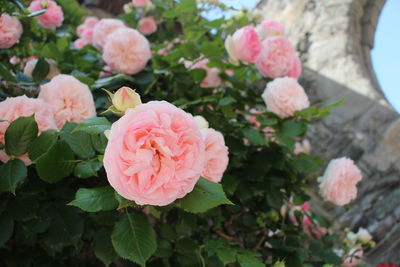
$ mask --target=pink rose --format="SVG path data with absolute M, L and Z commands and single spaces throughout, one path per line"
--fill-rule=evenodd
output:
M 278 78 L 268 83 L 266 88 L 262 95 L 262 97 L 267 106 L 267 109 L 282 118 L 286 118 L 294 115 L 295 112 L 309 107 L 309 102 L 308 97 L 303 89 L 296 79 L 285 77 L 283 78 Z
M 207 66 L 207 65 L 209 61 L 208 59 L 202 59 L 191 66 L 191 69 L 195 69 L 200 68 L 205 70 L 206 72 L 206 76 L 200 83 L 200 87 L 205 88 L 218 87 L 221 83 L 222 81 L 219 75 L 221 71 L 217 68 L 213 67 L 211 68 Z M 189 64 L 187 63 L 184 65 L 188 66 Z
M 88 16 L 90 17 L 86 17 L 83 25 L 84 25 L 89 28 L 93 28 L 99 21 L 99 19 L 98 18 L 93 16 Z
M 85 46 L 89 44 L 86 40 L 80 38 L 74 41 L 74 45 L 77 50 L 80 50 Z
M 136 7 L 146 7 L 150 2 L 150 0 L 132 0 L 133 5 Z
M 263 40 L 269 37 L 275 36 L 279 36 L 284 35 L 285 28 L 283 24 L 279 22 L 271 20 L 263 20 L 257 27 L 257 31 L 261 40 Z
M 209 180 L 217 183 L 221 181 L 223 175 L 228 165 L 229 160 L 228 153 L 228 149 L 225 145 L 224 137 L 221 133 L 211 128 L 207 128 L 203 129 L 200 129 L 205 143 L 205 160 L 204 169 L 202 175 L 205 178 Z
M 8 98 L 0 103 L 0 118 L 5 121 L 0 122 L 0 143 L 4 144 L 5 137 L 5 133 L 8 127 L 13 121 L 22 116 L 26 117 L 34 114 L 35 120 L 38 124 L 39 134 L 44 131 L 52 129 L 56 130 L 58 129 L 55 122 L 52 110 L 49 104 L 40 99 L 32 99 L 24 95 L 22 96 Z M 3 162 L 7 162 L 9 159 L 8 155 L 6 154 L 4 150 L 0 150 L 0 160 Z M 31 164 L 30 158 L 26 154 L 17 158 L 21 159 L 27 166 Z
M 115 31 L 120 28 L 126 28 L 126 27 L 122 21 L 117 19 L 102 19 L 94 26 L 93 31 L 93 44 L 98 50 L 102 51 L 107 39 L 109 35 Z
M 16 56 L 12 56 L 9 61 L 11 63 L 9 64 L 15 65 L 21 62 L 21 59 L 20 58 Z
M 308 202 L 304 202 L 300 207 L 302 211 L 303 210 L 305 212 L 309 212 L 310 208 L 310 206 Z
M 19 20 L 13 17 L 12 17 L 5 13 L 3 13 L 0 17 L 0 49 L 11 48 L 14 44 L 18 43 L 23 31 L 22 25 Z
M 62 25 L 63 19 L 64 19 L 63 14 L 61 7 L 57 5 L 57 3 L 51 0 L 34 0 L 30 5 L 28 9 L 32 12 L 36 12 L 41 10 L 46 9 L 46 12 L 44 14 L 37 16 L 38 22 L 38 24 L 42 27 L 46 29 L 54 29 Z
M 105 65 L 99 75 L 99 77 L 107 77 L 112 76 L 112 70 L 110 66 L 106 65 Z
M 362 178 L 361 172 L 351 159 L 345 157 L 337 159 L 331 160 L 323 176 L 318 178 L 320 191 L 320 192 L 324 199 L 333 203 L 337 205 L 342 206 L 348 204 L 352 200 L 356 198 L 357 194 L 357 184 Z
M 157 31 L 157 24 L 154 19 L 153 17 L 149 16 L 148 17 L 144 17 L 141 19 L 140 19 L 138 23 L 138 27 L 139 31 L 145 35 L 149 35 Z
M 135 74 L 141 71 L 146 65 L 151 56 L 150 46 L 148 40 L 136 30 L 125 28 L 123 28 L 116 31 L 110 35 L 104 47 L 103 58 L 106 63 L 114 70 L 122 73 L 131 74 Z
M 288 39 L 282 36 L 278 36 L 276 37 L 272 37 L 267 39 L 262 42 L 262 48 L 260 53 L 255 63 L 258 69 L 264 77 L 268 77 L 272 79 L 285 76 L 291 76 L 295 78 L 300 75 L 301 69 L 301 65 L 295 50 L 292 45 Z
M 361 259 L 363 256 L 363 250 L 354 248 L 351 251 L 350 249 L 349 255 L 345 258 L 343 263 L 342 266 L 345 267 L 353 267 L 361 264 Z
M 261 44 L 257 33 L 255 29 L 251 26 L 246 26 L 234 32 L 233 36 L 228 36 L 225 42 L 225 47 L 230 57 L 230 59 L 233 63 L 237 63 L 239 59 L 246 62 L 254 63 L 261 50 Z
M 302 68 L 300 59 L 296 54 L 294 61 L 293 67 L 292 68 L 289 72 L 287 76 L 290 77 L 297 79 L 299 78 L 302 72 Z
M 301 142 L 296 142 L 294 152 L 295 155 L 299 155 L 301 153 L 310 154 L 311 152 L 311 146 L 310 142 L 306 139 L 305 139 Z
M 49 71 L 46 77 L 47 80 L 51 80 L 55 76 L 60 74 L 60 72 L 57 67 L 55 61 L 50 59 L 46 59 L 46 60 L 49 65 Z M 25 65 L 23 73 L 32 79 L 32 73 L 38 61 L 38 59 L 33 59 L 29 61 L 28 61 Z
M 152 101 L 128 110 L 121 118 L 112 125 L 104 157 L 104 164 L 108 180 L 113 188 L 124 198 L 135 201 L 139 205 L 153 205 L 162 206 L 167 205 L 191 192 L 199 178 L 203 169 L 205 152 L 203 139 L 192 116 L 184 111 L 165 101 Z
M 57 126 L 60 128 L 67 122 L 81 122 L 87 119 L 87 118 L 96 116 L 96 112 L 92 94 L 88 86 L 82 83 L 72 76 L 61 74 L 56 76 L 49 82 L 41 86 L 41 89 L 38 98 L 42 99 L 48 103 L 49 103 L 55 115 L 54 115 Z

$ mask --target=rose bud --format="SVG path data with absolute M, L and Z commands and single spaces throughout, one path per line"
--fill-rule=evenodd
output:
M 114 106 L 119 112 L 124 113 L 127 109 L 136 107 L 142 103 L 141 100 L 140 95 L 137 93 L 132 89 L 128 87 L 122 87 L 113 95 L 112 100 L 112 102 Z

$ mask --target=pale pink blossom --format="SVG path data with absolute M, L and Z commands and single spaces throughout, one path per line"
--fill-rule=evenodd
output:
M 10 48 L 11 47 L 17 43 L 18 43 L 23 31 L 22 25 L 19 20 L 5 13 L 3 13 L 0 17 L 0 49 Z
M 263 40 L 269 37 L 275 36 L 279 36 L 284 35 L 285 29 L 284 25 L 281 23 L 276 21 L 270 20 L 263 20 L 256 28 L 258 33 L 261 40 Z
M 136 30 L 126 28 L 122 28 L 112 33 L 109 38 L 104 47 L 103 58 L 106 63 L 114 70 L 122 73 L 131 74 L 135 74 L 139 72 L 144 68 L 151 57 L 151 52 L 148 40 Z
M 200 87 L 205 88 L 217 87 L 221 84 L 222 80 L 219 75 L 221 71 L 217 68 L 213 67 L 208 67 L 207 65 L 209 61 L 208 59 L 203 59 L 190 66 L 192 67 L 191 68 L 191 69 L 195 69 L 200 68 L 205 70 L 206 72 L 206 76 L 200 83 Z
M 361 264 L 361 260 L 363 256 L 363 250 L 356 248 L 354 248 L 350 250 L 349 255 L 345 258 L 343 263 L 342 266 L 345 267 L 353 267 Z
M 262 95 L 262 97 L 269 111 L 273 112 L 282 118 L 286 118 L 294 115 L 295 112 L 309 107 L 309 102 L 308 97 L 304 90 L 295 78 L 283 77 L 285 78 L 278 78 L 268 83 L 266 88 Z
M 157 24 L 153 17 L 151 16 L 147 16 L 149 17 L 144 17 L 139 20 L 138 25 L 138 30 L 145 35 L 149 35 L 157 31 Z
M 336 159 L 330 161 L 323 176 L 317 179 L 320 183 L 319 188 L 320 188 L 320 192 L 324 199 L 338 205 L 342 206 L 348 204 L 352 200 L 356 198 L 357 194 L 357 184 L 362 178 L 361 172 L 351 159 L 345 157 Z
M 301 142 L 296 142 L 294 152 L 295 155 L 299 155 L 301 153 L 310 154 L 311 152 L 311 145 L 309 141 L 310 140 L 305 139 Z
M 21 62 L 21 59 L 20 58 L 16 56 L 12 56 L 9 61 L 11 63 L 9 64 L 15 65 Z
M 93 31 L 93 44 L 98 50 L 102 51 L 105 44 L 107 40 L 108 36 L 118 29 L 122 28 L 126 28 L 125 24 L 120 20 L 116 19 L 102 19 L 94 26 Z
M 229 55 L 230 59 L 232 63 L 238 63 L 239 60 L 252 63 L 256 60 L 261 50 L 261 44 L 257 33 L 255 29 L 251 26 L 246 26 L 234 32 L 233 36 L 228 36 L 225 42 L 225 47 Z
M 49 71 L 46 77 L 44 77 L 48 80 L 50 80 L 57 75 L 61 73 L 60 72 L 57 67 L 55 61 L 50 59 L 46 59 L 46 61 L 49 65 Z M 33 59 L 29 61 L 25 64 L 25 65 L 23 73 L 32 79 L 33 78 L 32 75 L 34 68 L 35 68 L 38 61 L 38 59 Z
M 0 116 L 1 120 L 5 120 L 0 122 L 0 143 L 4 145 L 5 137 L 5 133 L 9 125 L 15 120 L 20 117 L 25 117 L 33 115 L 38 126 L 39 134 L 44 131 L 52 129 L 57 130 L 58 128 L 54 120 L 54 115 L 51 108 L 49 104 L 40 99 L 32 99 L 24 95 L 22 96 L 14 97 L 10 97 L 0 103 Z M 9 157 L 4 150 L 0 150 L 0 161 L 5 162 L 9 161 Z M 31 162 L 27 154 L 17 157 L 22 160 L 26 165 L 30 165 Z
M 267 39 L 262 42 L 262 48 L 260 53 L 255 62 L 256 66 L 263 76 L 274 79 L 275 78 L 287 76 L 290 74 L 293 76 L 299 75 L 298 69 L 294 69 L 300 61 L 297 61 L 297 56 L 296 52 L 291 43 L 288 39 L 282 36 L 278 36 L 276 37 L 272 37 Z
M 89 44 L 90 43 L 85 40 L 80 38 L 78 40 L 77 38 L 74 42 L 74 45 L 77 50 L 80 50 L 85 46 Z
M 93 97 L 91 92 L 87 85 L 81 82 L 74 77 L 73 76 L 60 74 L 56 76 L 49 82 L 41 86 L 40 92 L 38 97 L 49 103 L 53 111 L 56 123 L 59 128 L 62 128 L 66 121 L 80 123 L 88 118 L 96 116 L 96 112 Z
M 290 77 L 297 79 L 301 76 L 302 70 L 301 62 L 299 57 L 296 54 L 294 61 L 294 63 L 292 68 L 289 72 L 287 76 Z
M 162 206 L 167 205 L 191 192 L 200 176 L 204 165 L 204 142 L 200 132 L 192 116 L 184 111 L 165 101 L 152 101 L 128 110 L 121 118 L 112 125 L 104 157 L 104 165 L 109 183 L 120 195 L 127 199 L 132 200 L 139 205 L 153 205 Z
M 205 160 L 204 169 L 202 173 L 202 176 L 207 179 L 214 182 L 220 182 L 225 171 L 228 165 L 229 160 L 228 153 L 228 148 L 226 147 L 223 135 L 219 132 L 211 128 L 204 129 L 200 129 L 205 143 Z
M 86 17 L 84 23 L 82 24 L 89 28 L 93 28 L 99 21 L 99 19 L 98 18 L 93 16 L 88 16 L 90 17 Z
M 112 70 L 110 66 L 106 65 L 105 65 L 99 75 L 99 77 L 107 77 L 112 76 Z
M 36 17 L 38 20 L 38 24 L 42 27 L 48 29 L 54 29 L 62 25 L 62 23 L 64 19 L 63 12 L 60 6 L 57 5 L 57 3 L 51 0 L 34 0 L 30 5 L 28 9 L 32 12 L 36 12 L 41 10 L 46 9 L 45 13 Z
M 136 7 L 138 7 L 142 8 L 147 6 L 151 1 L 149 0 L 132 0 L 132 4 Z

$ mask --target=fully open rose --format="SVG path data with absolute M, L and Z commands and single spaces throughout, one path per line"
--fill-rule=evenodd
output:
M 35 0 L 30 4 L 29 9 L 32 12 L 34 12 L 46 9 L 46 12 L 38 16 L 38 24 L 42 27 L 48 29 L 54 29 L 62 25 L 64 18 L 63 12 L 60 6 L 58 6 L 56 2 L 49 0 Z
M 22 25 L 21 24 L 19 20 L 7 14 L 2 14 L 0 17 L 0 49 L 9 48 L 13 46 L 14 44 L 18 43 L 23 31 Z
M 203 170 L 204 160 L 204 143 L 195 121 L 191 115 L 165 101 L 152 101 L 128 110 L 125 115 L 112 125 L 108 144 L 105 151 L 104 164 L 110 184 L 120 195 L 141 205 L 154 205 L 163 206 L 168 204 L 192 191 Z
M 5 120 L 0 122 L 0 144 L 4 144 L 4 136 L 6 131 L 8 127 L 13 121 L 22 116 L 30 116 L 34 114 L 35 120 L 37 123 L 39 131 L 39 135 L 43 131 L 53 129 L 57 129 L 56 123 L 55 123 L 52 110 L 49 104 L 40 99 L 33 99 L 23 95 L 21 96 L 8 98 L 0 103 L 0 116 L 1 120 Z M 0 161 L 7 162 L 9 158 L 4 150 L 0 150 Z M 31 161 L 26 154 L 18 158 L 20 158 L 26 165 L 31 165 Z
M 56 76 L 48 83 L 42 86 L 39 95 L 40 98 L 49 103 L 55 115 L 55 121 L 60 129 L 67 122 L 81 122 L 90 117 L 96 116 L 96 112 L 92 95 L 90 90 L 86 84 L 84 84 L 72 76 L 60 74 Z

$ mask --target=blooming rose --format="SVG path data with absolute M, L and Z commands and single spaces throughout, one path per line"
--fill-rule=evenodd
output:
M 146 7 L 150 2 L 150 0 L 132 0 L 133 5 L 136 7 Z
M 344 158 L 335 159 L 330 161 L 324 174 L 322 177 L 318 178 L 320 191 L 320 192 L 324 199 L 333 203 L 341 206 L 347 204 L 357 196 L 357 189 L 356 185 L 362 178 L 361 172 L 351 159 L 343 157 Z
M 191 115 L 165 101 L 152 101 L 128 110 L 119 120 L 112 125 L 104 157 L 104 164 L 108 180 L 113 188 L 124 198 L 135 201 L 138 205 L 155 205 L 162 206 L 167 205 L 191 192 L 200 176 L 204 165 L 204 142 L 195 122 Z
M 199 129 L 204 129 L 209 128 L 209 124 L 207 120 L 203 117 L 198 115 L 196 116 L 194 116 L 194 118 Z
M 9 61 L 11 63 L 9 64 L 15 65 L 21 62 L 21 59 L 20 58 L 16 56 L 12 56 Z
M 285 76 L 292 76 L 296 78 L 295 76 L 300 75 L 299 70 L 299 64 L 298 57 L 295 50 L 292 45 L 288 39 L 282 36 L 278 36 L 276 37 L 272 37 L 267 39 L 262 42 L 262 48 L 260 53 L 255 62 L 256 66 L 263 76 L 268 77 L 272 79 Z
M 51 80 L 55 76 L 60 74 L 60 72 L 57 67 L 55 61 L 50 59 L 46 59 L 46 60 L 49 65 L 49 71 L 46 77 L 47 80 Z M 29 60 L 25 65 L 24 70 L 24 74 L 29 77 L 32 78 L 32 74 L 35 67 L 38 61 L 38 59 L 31 59 L 33 60 Z
M 246 26 L 234 32 L 233 36 L 228 36 L 225 42 L 225 47 L 230 57 L 230 59 L 233 63 L 237 63 L 239 59 L 240 60 L 253 63 L 255 61 L 261 50 L 261 44 L 257 33 L 255 29 L 251 26 Z
M 18 43 L 23 31 L 22 25 L 19 20 L 5 13 L 3 13 L 0 17 L 0 49 L 9 48 L 13 46 L 14 44 Z
M 0 143 L 4 144 L 5 137 L 5 133 L 8 127 L 13 121 L 22 116 L 26 117 L 34 114 L 34 118 L 37 123 L 39 131 L 39 134 L 44 131 L 52 129 L 58 130 L 55 122 L 52 110 L 49 104 L 40 99 L 32 99 L 24 95 L 22 96 L 14 97 L 10 97 L 0 103 L 0 116 L 1 120 L 5 120 L 0 122 Z M 6 154 L 4 150 L 0 150 L 0 160 L 3 162 L 7 162 L 9 159 L 8 155 Z M 26 154 L 19 157 L 26 165 L 30 165 L 32 163 Z
M 94 26 L 93 31 L 93 45 L 98 49 L 102 51 L 107 39 L 109 35 L 115 31 L 120 28 L 124 28 L 126 27 L 124 23 L 120 20 L 116 19 L 102 19 Z
M 132 29 L 124 28 L 116 31 L 110 35 L 104 47 L 103 58 L 106 63 L 114 70 L 120 72 L 128 74 L 135 74 L 141 71 L 146 65 L 151 56 L 151 52 L 148 40 L 141 34 L 137 31 Z
M 228 165 L 229 160 L 228 153 L 228 149 L 225 145 L 224 137 L 221 133 L 211 128 L 205 129 L 200 129 L 205 143 L 205 160 L 204 169 L 202 173 L 203 177 L 209 180 L 217 183 L 221 181 L 223 175 Z
M 86 17 L 84 23 L 82 24 L 89 28 L 93 28 L 99 21 L 99 19 L 98 18 L 93 16 L 88 16 L 90 17 Z
M 285 28 L 284 25 L 279 22 L 271 20 L 265 20 L 261 22 L 256 28 L 257 31 L 261 40 L 263 40 L 269 37 L 275 36 L 279 36 L 284 35 Z
M 78 38 L 78 40 L 77 38 L 74 42 L 74 45 L 77 50 L 80 50 L 85 46 L 89 44 L 90 43 L 86 41 L 86 40 Z
M 286 77 L 282 78 L 278 78 L 268 83 L 266 88 L 262 95 L 263 100 L 266 104 L 269 111 L 273 112 L 282 118 L 286 118 L 294 115 L 295 112 L 309 107 L 309 102 L 308 97 L 303 89 L 296 79 Z
M 49 82 L 41 86 L 41 89 L 38 97 L 51 105 L 57 126 L 60 128 L 67 122 L 76 122 L 78 123 L 83 121 L 90 117 L 96 116 L 96 112 L 92 94 L 88 86 L 82 83 L 72 76 L 61 74 L 56 76 Z
M 343 263 L 342 266 L 345 267 L 353 267 L 361 264 L 361 259 L 363 256 L 363 250 L 354 248 L 350 250 L 349 255 L 345 258 Z
M 222 81 L 219 75 L 221 71 L 217 68 L 213 67 L 208 67 L 207 64 L 210 61 L 207 59 L 202 59 L 191 66 L 191 69 L 195 69 L 200 68 L 204 69 L 206 72 L 206 76 L 200 83 L 200 87 L 204 88 L 217 87 L 221 84 Z
M 46 9 L 46 12 L 41 15 L 37 16 L 38 22 L 39 25 L 44 28 L 49 29 L 54 29 L 62 25 L 63 19 L 64 19 L 63 14 L 61 7 L 57 5 L 57 3 L 51 0 L 34 0 L 30 5 L 28 9 L 32 12 L 36 12 L 41 10 Z
M 310 140 L 305 139 L 301 142 L 296 142 L 294 152 L 295 155 L 299 155 L 301 153 L 310 154 L 311 150 L 311 145 L 309 141 Z
M 302 68 L 300 59 L 296 54 L 294 61 L 293 67 L 292 68 L 289 72 L 287 76 L 290 77 L 297 79 L 299 78 L 302 72 Z
M 153 17 L 149 16 L 147 17 L 145 17 L 139 20 L 138 25 L 138 27 L 139 31 L 145 35 L 149 35 L 157 31 L 157 24 Z
M 369 231 L 361 227 L 356 234 L 357 235 L 357 239 L 362 243 L 365 244 L 372 240 L 372 238 L 371 234 L 368 232 Z

